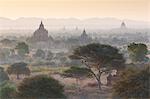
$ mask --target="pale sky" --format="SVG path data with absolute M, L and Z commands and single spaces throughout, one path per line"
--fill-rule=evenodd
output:
M 150 22 L 150 0 L 0 0 L 0 17 L 5 17 L 9 18 L 14 19 L 21 17 L 32 17 L 51 18 L 66 18 L 71 17 L 85 19 L 83 18 L 97 17 L 101 17 L 99 18 L 106 17 L 113 17 L 121 19 L 127 19 L 142 20 L 146 21 L 149 20 Z

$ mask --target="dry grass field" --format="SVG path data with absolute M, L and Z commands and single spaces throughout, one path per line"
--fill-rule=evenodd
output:
M 30 66 L 31 74 L 30 76 L 40 75 L 41 74 L 45 74 L 50 76 L 54 78 L 59 81 L 60 81 L 60 83 L 64 85 L 65 93 L 68 98 L 69 99 L 107 99 L 109 98 L 111 94 L 110 87 L 108 87 L 104 85 L 102 86 L 103 90 L 101 91 L 100 92 L 97 86 L 96 81 L 94 78 L 88 78 L 80 80 L 78 84 L 76 83 L 76 79 L 72 78 L 65 78 L 60 75 L 63 71 L 69 68 L 70 67 L 44 67 L 46 66 L 34 67 Z M 16 75 L 10 75 L 10 80 L 18 85 L 25 77 L 30 77 L 28 76 L 20 75 L 20 80 L 18 80 L 16 79 Z M 105 85 L 106 81 L 106 75 L 103 75 L 102 77 L 102 81 Z M 9 66 L 1 66 L 6 68 Z

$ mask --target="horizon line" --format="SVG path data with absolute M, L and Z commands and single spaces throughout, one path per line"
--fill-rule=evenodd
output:
M 9 19 L 14 21 L 21 18 L 35 18 L 39 19 L 37 18 L 42 19 L 77 19 L 83 21 L 81 20 L 94 19 L 94 18 L 97 19 L 95 18 L 99 19 L 103 19 L 108 18 L 113 19 L 117 19 L 121 21 L 127 20 L 138 21 L 148 22 L 149 24 L 150 20 L 142 20 L 132 19 L 124 18 L 120 19 L 122 18 L 112 17 L 106 17 L 108 16 L 104 17 L 93 17 L 95 16 L 91 17 L 83 17 L 85 18 L 81 17 L 83 18 L 79 17 L 43 17 L 37 16 L 39 17 L 33 16 L 23 16 L 14 18 L 10 17 L 12 18 L 8 17 L 6 17 L 0 16 L 0 18 L 4 18 Z

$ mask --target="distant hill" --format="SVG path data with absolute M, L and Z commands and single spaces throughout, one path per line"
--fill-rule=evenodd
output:
M 124 21 L 127 27 L 130 28 L 136 28 L 138 29 L 149 28 L 148 25 L 149 23 L 145 21 L 128 20 L 127 19 L 123 20 L 118 19 L 114 18 L 91 18 L 82 20 L 75 18 L 65 18 L 67 19 L 59 18 L 61 19 L 51 18 L 46 19 L 40 18 L 33 18 L 35 17 L 28 18 L 24 18 L 22 17 L 15 20 L 10 19 L 6 18 L 0 17 L 0 30 L 7 29 L 22 29 L 35 30 L 39 26 L 41 19 L 45 25 L 45 26 L 48 30 L 53 29 L 60 29 L 64 27 L 70 29 L 78 27 L 79 28 L 97 29 L 106 29 L 119 28 L 121 24 L 122 21 Z

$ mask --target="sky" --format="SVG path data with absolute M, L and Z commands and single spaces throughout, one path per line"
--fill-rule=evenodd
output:
M 101 18 L 106 17 L 114 17 L 120 19 L 130 19 L 135 20 L 150 21 L 150 0 L 0 0 L 0 17 L 4 17 L 14 19 L 21 17 L 31 17 L 50 18 L 78 18 L 83 19 L 93 17 L 97 17 Z

